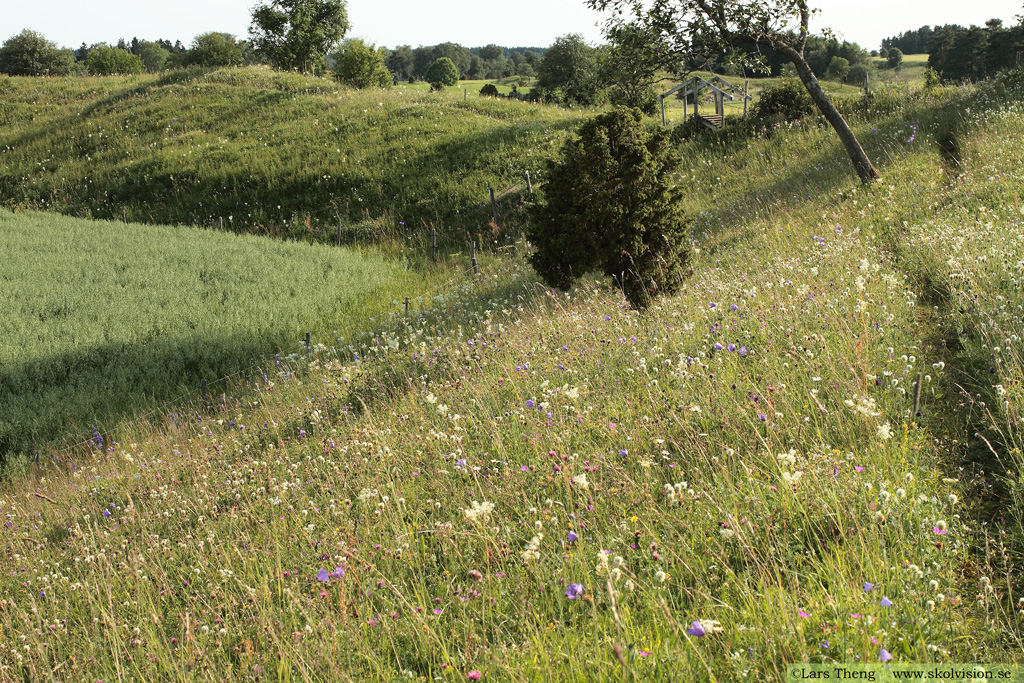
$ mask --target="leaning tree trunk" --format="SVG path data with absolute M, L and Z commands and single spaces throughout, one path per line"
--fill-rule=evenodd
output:
M 776 47 L 781 53 L 792 61 L 802 82 L 818 109 L 834 129 L 842 142 L 862 182 L 866 183 L 879 179 L 880 175 L 875 168 L 847 122 L 824 91 L 803 55 L 793 48 Z

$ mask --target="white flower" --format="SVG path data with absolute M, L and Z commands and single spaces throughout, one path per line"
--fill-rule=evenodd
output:
M 489 514 L 494 510 L 494 504 L 486 501 L 482 503 L 473 500 L 471 507 L 463 510 L 465 518 L 472 523 L 481 524 L 487 521 Z
M 537 533 L 531 540 L 521 554 L 524 563 L 529 563 L 534 562 L 540 559 L 539 547 L 544 535 L 543 533 Z
M 586 473 L 582 473 L 582 474 L 572 477 L 573 483 L 582 490 L 589 490 L 589 483 L 587 479 Z
M 876 433 L 878 437 L 884 440 L 891 438 L 891 426 L 887 423 L 878 427 Z

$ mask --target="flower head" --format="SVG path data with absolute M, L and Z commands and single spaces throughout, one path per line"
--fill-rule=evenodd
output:
M 888 662 L 894 658 L 885 648 L 881 648 L 879 654 L 879 660 L 884 663 Z
M 702 637 L 707 634 L 700 621 L 694 620 L 689 629 L 687 629 L 686 633 L 691 636 L 698 637 Z
M 883 596 L 882 600 L 880 602 L 881 607 L 889 607 L 893 604 L 891 600 L 887 597 Z
M 582 596 L 583 592 L 583 587 L 581 583 L 570 583 L 568 587 L 565 591 L 565 594 L 568 599 L 573 600 L 577 599 Z

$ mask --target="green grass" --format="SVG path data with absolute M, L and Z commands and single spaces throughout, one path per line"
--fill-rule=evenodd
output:
M 311 332 L 313 343 L 347 347 L 362 333 L 373 331 L 376 321 L 396 312 L 404 296 L 415 297 L 448 279 L 458 265 L 416 270 L 378 253 L 220 233 L 215 231 L 76 219 L 49 214 L 0 212 L 0 251 L 6 265 L 0 280 L 0 298 L 7 302 L 0 326 L 0 457 L 28 452 L 54 440 L 82 440 L 96 427 L 103 431 L 119 417 L 136 415 L 160 403 L 195 395 L 203 379 L 213 385 L 222 376 L 242 370 L 266 353 L 299 351 L 304 332 Z
M 329 80 L 249 69 L 175 71 L 158 76 L 50 79 L 8 78 L 0 82 L 0 198 L 5 206 L 54 210 L 79 217 L 122 218 L 142 222 L 208 225 L 224 218 L 234 230 L 317 239 L 316 228 L 332 227 L 342 220 L 358 236 L 388 235 L 402 242 L 412 231 L 423 237 L 427 224 L 435 225 L 443 241 L 461 250 L 468 235 L 491 222 L 488 187 L 501 191 L 521 184 L 524 172 L 536 172 L 581 114 L 519 102 L 464 96 L 460 89 L 434 94 L 404 87 L 377 91 L 352 91 Z M 517 194 L 503 205 L 501 243 L 517 229 Z
M 785 680 L 789 663 L 879 663 L 885 649 L 894 663 L 1024 662 L 1020 469 L 1020 252 L 1021 81 L 1019 76 L 972 90 L 881 96 L 853 123 L 883 175 L 883 182 L 862 187 L 831 130 L 813 123 L 773 130 L 769 137 L 699 139 L 684 143 L 685 173 L 698 250 L 687 289 L 637 315 L 607 282 L 587 277 L 569 294 L 541 288 L 514 257 L 503 272 L 463 281 L 406 320 L 387 319 L 359 363 L 328 355 L 281 377 L 272 372 L 233 384 L 223 407 L 118 430 L 116 448 L 82 450 L 5 484 L 0 548 L 11 566 L 0 578 L 0 670 L 11 679 L 296 680 L 446 680 L 574 681 Z

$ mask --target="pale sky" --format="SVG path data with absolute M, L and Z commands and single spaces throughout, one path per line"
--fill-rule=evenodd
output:
M 472 47 L 493 43 L 506 46 L 548 46 L 560 35 L 578 32 L 594 44 L 601 41 L 600 15 L 586 8 L 582 0 L 515 0 L 501 3 L 476 0 L 347 0 L 352 36 L 362 37 L 377 44 L 392 47 L 400 44 L 429 45 L 449 41 Z M 217 30 L 247 37 L 253 0 L 175 0 L 169 3 L 150 0 L 3 0 L 0 15 L 0 42 L 29 27 L 61 45 L 74 48 L 82 43 L 115 42 L 120 38 L 180 40 L 187 45 L 199 33 Z M 931 2 L 887 0 L 810 0 L 821 12 L 812 22 L 813 33 L 828 26 L 845 39 L 857 42 L 867 49 L 877 48 L 881 39 L 926 24 L 982 24 L 990 18 L 1001 18 L 1007 26 L 1017 24 L 1014 16 L 1022 13 L 1022 0 L 936 0 Z

